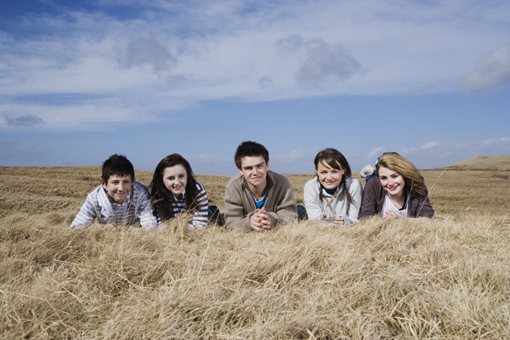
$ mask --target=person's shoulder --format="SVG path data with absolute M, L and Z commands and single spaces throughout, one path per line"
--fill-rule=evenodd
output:
M 97 186 L 87 194 L 87 198 L 88 197 L 91 199 L 97 199 L 97 197 L 102 189 L 103 190 L 104 190 L 102 186 L 100 185 Z
M 279 182 L 288 182 L 290 183 L 289 179 L 284 175 L 273 171 L 271 170 L 268 171 L 268 176 L 270 176 L 274 181 Z
M 231 186 L 235 186 L 243 184 L 242 183 L 242 175 L 238 174 L 229 179 L 226 185 L 227 187 Z
M 377 190 L 378 188 L 382 188 L 380 184 L 379 178 L 375 177 L 366 182 L 365 187 L 365 191 L 366 189 Z
M 351 186 L 356 187 L 354 188 L 360 187 L 358 188 L 362 188 L 362 186 L 361 181 L 355 178 L 352 178 Z
M 134 181 L 133 184 L 133 191 L 137 193 L 147 193 L 149 192 L 146 186 L 143 184 L 137 181 Z
M 317 182 L 317 181 L 316 177 L 315 177 L 311 179 L 306 182 L 304 186 L 305 189 L 309 188 L 313 188 L 318 187 Z
M 98 185 L 92 190 L 88 193 L 85 201 L 84 204 L 93 204 L 91 205 L 96 206 L 100 205 L 99 201 L 99 197 L 102 190 L 104 190 L 104 188 L 100 185 Z
M 195 185 L 198 190 L 201 191 L 205 190 L 205 187 L 202 182 L 198 181 L 199 180 L 195 180 Z

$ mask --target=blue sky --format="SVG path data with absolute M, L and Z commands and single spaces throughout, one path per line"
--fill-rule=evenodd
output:
M 270 152 L 270 168 L 283 173 L 312 173 L 314 154 L 326 147 L 336 147 L 347 156 L 355 173 L 385 151 L 399 151 L 421 168 L 438 167 L 480 155 L 510 155 L 510 1 L 413 1 L 409 0 L 361 1 L 318 0 L 310 1 L 229 1 L 99 0 L 93 1 L 5 0 L 0 3 L 0 165 L 21 166 L 44 165 L 98 165 L 112 153 L 126 154 L 138 169 L 153 170 L 160 158 L 177 151 L 189 160 L 196 173 L 232 175 L 236 172 L 232 154 L 242 140 L 254 140 L 265 144 Z

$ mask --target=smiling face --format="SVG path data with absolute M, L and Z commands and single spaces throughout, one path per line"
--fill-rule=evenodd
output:
M 398 173 L 392 170 L 382 166 L 380 166 L 378 170 L 379 179 L 382 187 L 386 191 L 389 196 L 393 198 L 397 198 L 402 197 L 404 192 L 405 186 L 405 181 L 403 177 Z
M 344 173 L 345 175 L 345 170 L 341 169 L 337 169 L 333 167 L 322 161 L 317 164 L 317 173 L 318 179 L 320 183 L 324 188 L 328 189 L 332 189 L 337 188 L 341 184 Z
M 269 167 L 265 160 L 263 156 L 246 156 L 241 158 L 241 167 L 240 172 L 243 176 L 248 184 L 253 193 L 254 192 L 262 191 L 265 189 L 267 182 L 267 176 Z
M 178 163 L 177 165 L 170 167 L 165 168 L 163 172 L 163 182 L 166 188 L 175 196 L 177 196 L 184 193 L 186 186 L 188 178 L 186 170 L 184 166 Z
M 133 181 L 131 175 L 124 176 L 114 175 L 110 175 L 107 182 L 104 182 L 104 180 L 101 180 L 101 185 L 106 191 L 109 197 L 116 203 L 123 203 L 126 199 L 131 191 L 133 185 Z

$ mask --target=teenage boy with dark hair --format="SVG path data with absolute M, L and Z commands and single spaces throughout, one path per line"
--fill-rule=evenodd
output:
M 235 154 L 235 163 L 241 173 L 230 179 L 226 186 L 225 193 L 225 207 L 226 227 L 232 230 L 245 232 L 270 230 L 280 224 L 297 218 L 297 209 L 292 186 L 286 177 L 269 170 L 269 153 L 263 145 L 252 141 L 244 141 L 238 147 Z
M 121 225 L 136 224 L 140 223 L 143 228 L 148 229 L 155 229 L 157 226 L 157 220 L 150 206 L 148 191 L 144 185 L 135 181 L 135 174 L 133 164 L 123 155 L 114 154 L 105 161 L 102 166 L 102 175 L 100 181 L 100 185 L 90 192 L 81 208 L 71 224 L 71 229 L 79 229 L 89 227 L 96 218 L 99 224 Z

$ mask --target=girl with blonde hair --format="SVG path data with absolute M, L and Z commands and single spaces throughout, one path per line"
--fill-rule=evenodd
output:
M 432 218 L 434 215 L 434 211 L 428 197 L 428 192 L 423 178 L 417 168 L 406 158 L 395 152 L 388 152 L 380 156 L 376 165 L 376 174 L 378 178 L 367 182 L 364 190 L 360 214 L 360 218 L 376 215 L 386 218 L 415 217 L 425 217 Z

